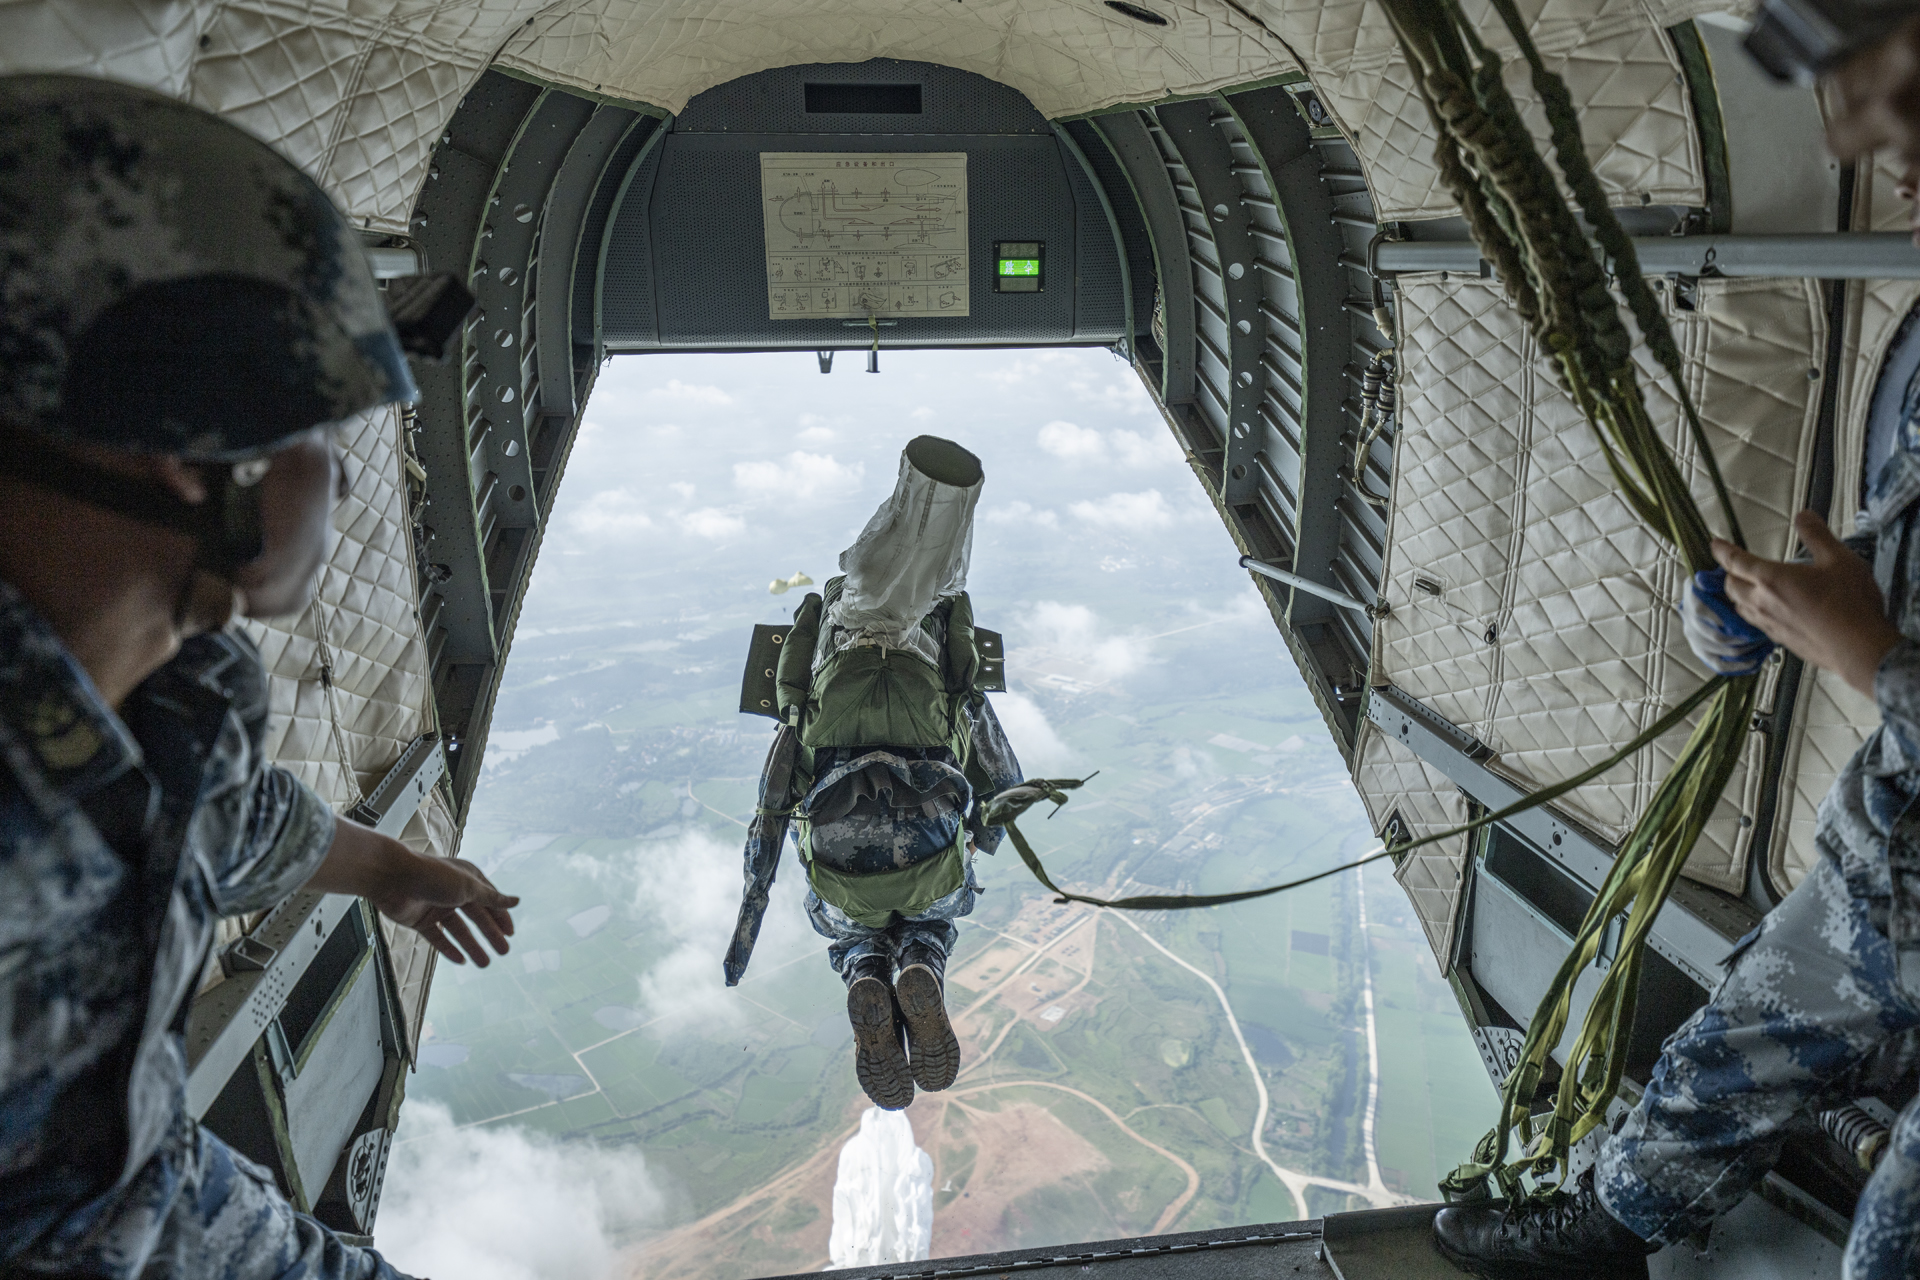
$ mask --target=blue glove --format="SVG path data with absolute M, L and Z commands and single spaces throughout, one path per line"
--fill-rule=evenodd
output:
M 1682 594 L 1681 609 L 1684 633 L 1693 653 L 1715 674 L 1730 676 L 1750 675 L 1758 671 L 1776 645 L 1759 629 L 1739 615 L 1725 592 L 1726 570 L 1717 568 L 1696 572 Z

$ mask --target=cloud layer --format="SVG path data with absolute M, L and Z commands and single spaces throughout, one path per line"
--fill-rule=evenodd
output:
M 619 1257 L 621 1235 L 660 1219 L 666 1201 L 637 1149 L 601 1147 L 589 1141 L 565 1142 L 515 1126 L 456 1128 L 446 1106 L 418 1098 L 407 1103 L 389 1163 L 376 1229 L 376 1244 L 395 1266 L 408 1273 L 473 1280 L 609 1280 L 625 1271 Z

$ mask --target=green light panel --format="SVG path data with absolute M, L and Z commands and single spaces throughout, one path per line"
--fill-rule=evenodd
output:
M 1038 259 L 1004 259 L 999 261 L 999 275 L 1004 276 L 1038 276 L 1040 272 L 1040 263 Z

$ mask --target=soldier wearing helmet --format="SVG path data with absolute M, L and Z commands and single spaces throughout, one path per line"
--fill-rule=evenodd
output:
M 138 89 L 60 76 L 0 79 L 0 1010 L 0 1274 L 125 1277 L 394 1276 L 388 1263 L 291 1209 L 270 1178 L 185 1115 L 185 1016 L 220 916 L 267 909 L 301 888 L 362 895 L 457 964 L 506 950 L 513 905 L 468 864 L 425 857 L 341 817 L 294 777 L 262 759 L 267 684 L 257 651 L 229 620 L 287 614 L 307 604 L 346 482 L 332 424 L 415 394 L 403 354 L 350 228 L 314 183 L 264 145 L 208 114 Z

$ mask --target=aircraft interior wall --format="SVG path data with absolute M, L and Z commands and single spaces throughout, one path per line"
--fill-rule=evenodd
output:
M 420 406 L 373 415 L 350 434 L 360 477 L 314 607 L 296 621 L 255 628 L 273 675 L 274 752 L 330 800 L 441 856 L 455 852 L 529 575 L 598 367 L 612 353 L 733 349 L 816 351 L 943 345 L 1102 345 L 1124 354 L 1153 395 L 1239 553 L 1307 579 L 1314 591 L 1254 577 L 1380 832 L 1423 836 L 1587 768 L 1652 722 L 1703 681 L 1671 610 L 1680 565 L 1620 500 L 1591 436 L 1486 271 L 1392 270 L 1384 253 L 1466 239 L 1433 167 L 1426 112 L 1377 5 L 1150 0 L 1156 26 L 1111 5 L 906 3 L 711 5 L 175 3 L 32 1 L 0 9 L 0 66 L 131 79 L 217 110 L 271 142 L 321 181 L 401 274 L 450 271 L 467 280 L 480 306 L 446 365 L 419 365 Z M 432 954 L 412 936 L 310 900 L 230 926 L 196 1008 L 196 1106 L 277 1170 L 297 1201 L 357 1235 L 372 1230 L 383 1164 L 431 980 Z M 1887 169 L 1809 163 L 1782 176 L 1754 163 L 1775 135 L 1817 147 L 1818 109 L 1807 93 L 1758 87 L 1702 3 L 1548 0 L 1527 7 L 1539 46 L 1572 90 L 1601 183 L 1639 236 L 1891 231 L 1905 227 Z M 1792 512 L 1811 504 L 1839 526 L 1857 510 L 1881 371 L 1903 347 L 1920 271 L 1877 280 L 1870 265 L 1829 281 L 1761 270 L 1657 278 L 1695 398 L 1756 550 L 1786 554 Z M 964 319 L 782 321 L 766 313 L 755 156 L 764 151 L 967 153 L 975 305 Z M 1589 895 L 1673 756 L 1659 747 L 1493 836 L 1428 847 L 1395 868 L 1497 1083 L 1546 975 L 1488 968 L 1566 942 L 1541 885 Z M 1652 939 L 1664 969 L 1637 1036 L 1670 1026 L 1702 999 L 1727 948 L 1812 865 L 1813 808 L 1872 720 L 1857 694 L 1789 658 L 1770 665 L 1748 750 Z M 353 1047 L 288 1043 L 281 1014 L 293 990 L 346 1006 L 360 972 L 320 958 L 337 929 L 380 963 L 379 1065 L 352 1126 L 295 1159 L 294 1061 Z M 1842 1232 L 1860 1181 L 1818 1136 L 1805 1139 L 1762 1198 L 1824 1242 Z M 809 84 L 918 85 L 925 109 L 850 113 L 806 109 Z M 1048 291 L 997 295 L 984 272 L 1002 241 L 1047 244 Z M 1650 366 L 1641 370 L 1656 419 L 1711 507 L 1673 402 Z M 1392 347 L 1385 429 L 1363 440 L 1366 373 Z

